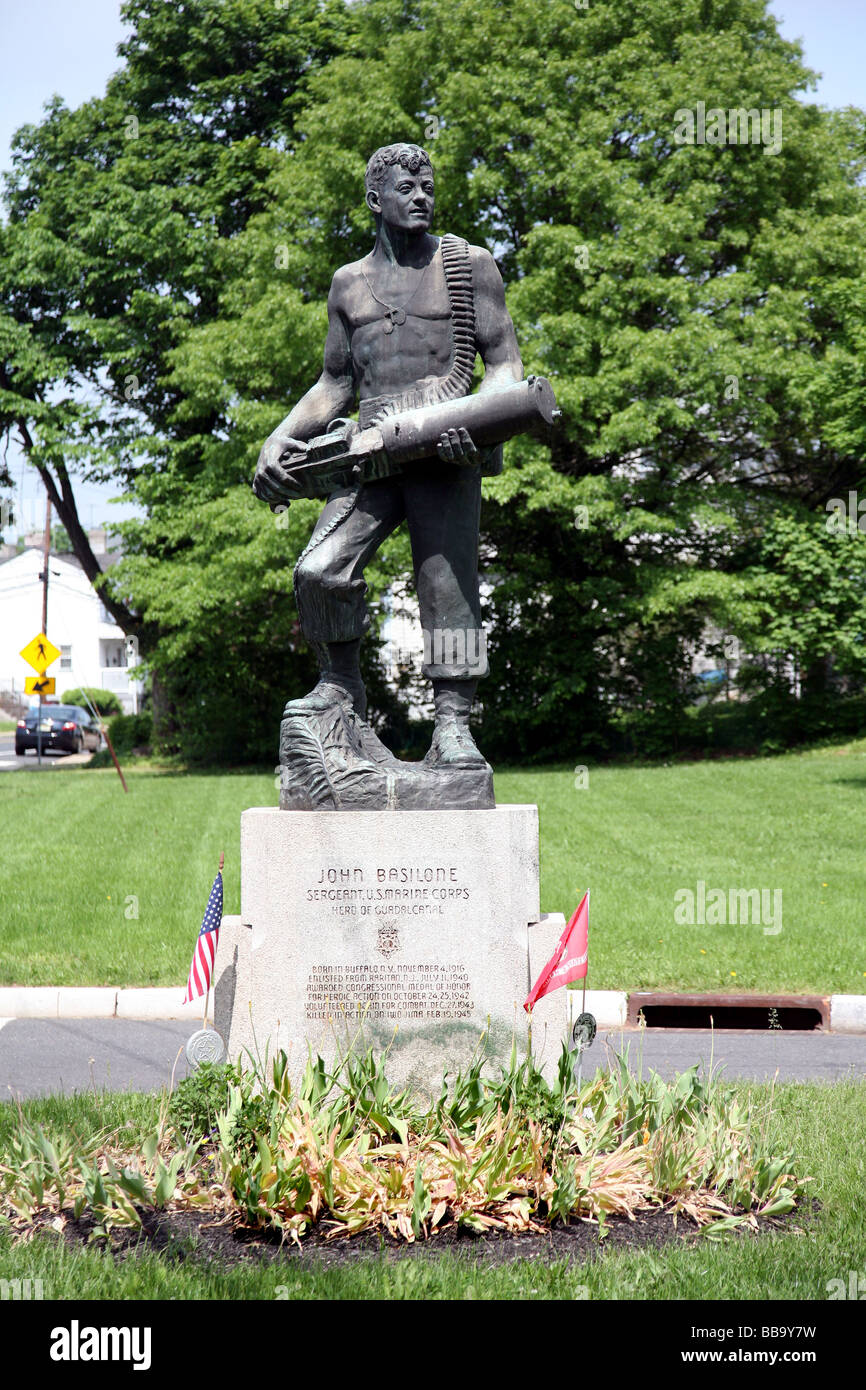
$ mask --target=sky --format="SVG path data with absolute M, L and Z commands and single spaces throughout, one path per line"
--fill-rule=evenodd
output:
M 39 121 L 44 101 L 58 92 L 71 107 L 101 93 L 109 76 L 120 64 L 115 51 L 126 30 L 121 20 L 119 0 L 0 0 L 0 169 L 9 167 L 9 149 L 13 132 L 24 123 Z M 808 99 L 829 106 L 866 105 L 866 0 L 772 0 L 769 6 L 786 38 L 803 40 L 807 65 L 824 75 Z M 131 514 L 129 508 L 109 504 L 113 487 L 79 485 L 80 512 L 88 527 Z M 26 466 L 13 445 L 9 451 L 25 521 L 42 514 L 41 485 L 34 470 Z
M 14 131 L 23 124 L 39 122 L 44 102 L 56 92 L 72 107 L 103 92 L 107 78 L 121 65 L 115 50 L 126 31 L 120 19 L 118 0 L 0 0 L 0 170 L 10 166 L 10 145 Z M 7 452 L 16 489 L 16 509 L 23 523 L 21 531 L 44 526 L 44 492 L 39 478 L 13 443 Z M 80 515 L 86 528 L 99 526 L 106 520 L 121 520 L 136 513 L 134 508 L 109 502 L 117 488 L 78 483 L 76 487 Z M 14 540 L 19 528 L 16 524 L 2 533 L 5 540 Z

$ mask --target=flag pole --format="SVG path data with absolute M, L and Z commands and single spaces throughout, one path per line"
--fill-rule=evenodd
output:
M 585 1012 L 586 988 L 586 984 L 588 972 L 588 952 L 587 954 L 587 970 L 583 977 L 582 1005 L 581 1012 Z M 589 913 L 590 903 L 590 888 L 586 890 L 587 903 L 587 938 L 588 936 Z
M 588 949 L 587 954 L 586 972 L 583 977 L 582 986 L 582 999 L 581 1014 L 586 1013 L 586 988 L 588 972 Z M 582 1064 L 584 1047 L 581 1045 L 578 1056 L 577 1088 L 579 1093 L 582 1086 Z M 588 944 L 589 921 L 590 895 L 591 889 L 586 889 L 587 909 L 587 942 Z
M 208 1007 L 211 989 L 210 981 L 209 981 L 205 992 L 204 1003 L 203 1031 L 206 1031 L 208 1027 Z M 223 851 L 220 851 L 218 873 L 221 874 L 224 866 L 225 855 Z

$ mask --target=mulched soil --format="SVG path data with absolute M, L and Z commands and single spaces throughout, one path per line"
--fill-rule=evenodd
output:
M 218 1259 L 224 1266 L 275 1261 L 302 1267 L 332 1268 L 384 1255 L 389 1260 L 432 1258 L 444 1252 L 500 1265 L 518 1259 L 552 1262 L 564 1259 L 582 1264 L 611 1249 L 651 1250 L 674 1243 L 690 1247 L 702 1239 L 698 1228 L 681 1214 L 676 1220 L 666 1211 L 638 1212 L 632 1221 L 621 1217 L 609 1218 L 606 1236 L 600 1237 L 598 1225 L 580 1221 L 568 1225 L 554 1224 L 543 1234 L 494 1232 L 482 1236 L 453 1227 L 411 1244 L 387 1237 L 369 1234 L 329 1241 L 316 1232 L 304 1237 L 302 1249 L 293 1242 L 281 1243 L 278 1234 L 248 1230 L 228 1224 L 211 1224 L 208 1218 L 181 1212 L 144 1211 L 141 1230 L 113 1230 L 110 1245 L 118 1261 L 149 1250 L 174 1261 Z M 784 1217 L 759 1218 L 758 1229 L 742 1226 L 736 1233 L 745 1239 L 778 1230 L 800 1235 L 821 1208 L 815 1201 Z M 77 1221 L 69 1214 L 61 1237 L 72 1247 L 79 1247 L 88 1239 L 95 1223 L 86 1215 Z M 42 1229 L 57 1234 L 46 1224 Z

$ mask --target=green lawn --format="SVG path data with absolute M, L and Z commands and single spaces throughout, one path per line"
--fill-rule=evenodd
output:
M 772 758 L 711 761 L 648 767 L 617 766 L 590 768 L 588 788 L 576 790 L 573 769 L 501 774 L 496 780 L 498 800 L 537 802 L 540 808 L 543 911 L 571 911 L 586 888 L 591 888 L 590 985 L 597 988 L 721 990 L 866 993 L 866 740 L 846 746 Z M 781 889 L 781 932 L 766 935 L 762 925 L 677 925 L 674 894 L 683 889 L 695 891 L 700 880 L 710 889 Z
M 537 802 L 541 818 L 542 910 L 569 912 L 591 886 L 590 987 L 866 992 L 866 740 L 842 747 L 772 758 L 652 766 L 591 767 L 588 788 L 576 789 L 572 768 L 500 772 L 495 780 L 499 802 Z M 0 818 L 5 832 L 0 878 L 0 983 L 30 985 L 182 985 L 220 851 L 226 849 L 225 911 L 239 912 L 239 815 L 248 806 L 277 804 L 273 774 L 186 774 L 131 768 L 126 797 L 113 770 L 66 769 L 0 774 Z M 674 894 L 702 882 L 709 888 L 782 890 L 782 930 L 769 936 L 760 925 L 677 925 Z
M 797 1151 L 804 1171 L 815 1178 L 811 1193 L 823 1207 L 801 1235 L 794 1229 L 755 1238 L 737 1233 L 687 1248 L 671 1247 L 627 1253 L 613 1249 L 582 1265 L 521 1260 L 496 1268 L 484 1257 L 461 1259 L 428 1252 L 424 1259 L 395 1262 L 376 1255 L 328 1271 L 313 1263 L 233 1268 L 195 1258 L 180 1260 L 150 1253 L 116 1264 L 110 1255 L 96 1249 L 69 1251 L 44 1237 L 14 1248 L 10 1234 L 0 1231 L 0 1278 L 42 1278 L 45 1299 L 212 1299 L 396 1299 L 400 1300 L 479 1299 L 665 1299 L 826 1300 L 831 1279 L 849 1280 L 849 1271 L 864 1271 L 864 1206 L 866 1202 L 866 1149 L 851 1139 L 866 1134 L 866 1081 L 834 1084 L 786 1085 L 776 1088 L 768 1123 L 773 1141 Z M 157 1110 L 158 1097 L 95 1095 L 27 1102 L 23 1111 L 51 1132 L 129 1125 L 133 1133 L 143 1135 Z M 0 1106 L 0 1155 L 17 1116 L 14 1106 Z M 769 1102 L 768 1087 L 738 1085 L 740 1094 L 751 1093 L 759 1109 Z

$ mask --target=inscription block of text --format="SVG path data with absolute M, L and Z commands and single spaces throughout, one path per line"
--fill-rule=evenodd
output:
M 241 817 L 241 917 L 245 927 L 234 956 L 239 987 L 216 1020 L 234 1058 L 245 1052 L 285 1049 L 296 1077 L 306 1061 L 308 1046 L 329 1061 L 350 1042 L 389 1049 L 389 1074 L 394 1083 L 438 1087 L 444 1069 L 466 1065 L 480 1044 L 490 1057 L 506 1059 L 514 1036 L 523 1050 L 527 1021 L 522 1005 L 530 986 L 530 932 L 533 964 L 558 934 L 539 920 L 538 818 L 535 806 L 501 806 L 491 810 L 326 812 L 250 808 Z M 543 1000 L 534 1012 L 533 1037 L 548 1035 L 554 1064 L 565 1025 L 564 995 Z

